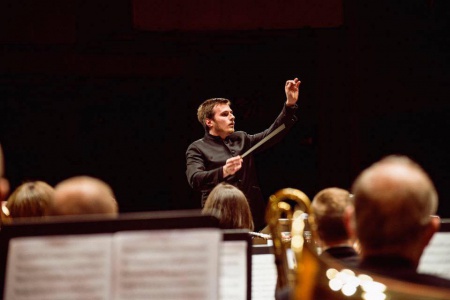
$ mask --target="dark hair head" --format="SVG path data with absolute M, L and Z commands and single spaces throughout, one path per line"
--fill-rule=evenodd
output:
M 198 121 L 202 124 L 206 131 L 208 129 L 206 125 L 206 119 L 213 119 L 214 115 L 214 107 L 219 104 L 230 105 L 231 105 L 231 101 L 225 98 L 212 98 L 203 102 L 199 107 L 197 111 L 197 115 Z
M 254 230 L 253 220 L 249 205 L 246 197 L 238 188 L 226 183 L 220 183 L 212 190 L 207 199 L 204 207 L 202 211 L 205 214 L 212 214 L 219 218 L 219 222 L 222 229 L 245 229 Z

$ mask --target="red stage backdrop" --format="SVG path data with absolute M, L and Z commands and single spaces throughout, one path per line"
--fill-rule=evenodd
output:
M 269 29 L 290 29 L 306 27 L 318 28 L 339 27 L 342 23 L 342 0 L 288 0 L 282 1 L 268 0 L 141 0 L 132 0 L 133 10 L 133 21 L 135 29 L 153 31 L 162 31 L 179 30 L 183 31 L 194 30 L 246 30 Z

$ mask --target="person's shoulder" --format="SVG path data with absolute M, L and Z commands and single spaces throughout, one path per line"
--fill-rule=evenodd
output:
M 203 144 L 204 142 L 204 138 L 201 138 L 193 142 L 188 146 L 187 151 L 189 151 L 191 149 L 195 149 L 199 147 L 199 145 Z
M 348 266 L 357 267 L 359 264 L 360 258 L 358 254 L 353 247 L 347 246 L 338 246 L 334 247 L 331 247 L 322 252 L 320 256 L 323 257 L 327 257 L 327 256 L 338 260 L 344 264 Z
M 203 138 L 201 138 L 193 142 L 189 145 L 190 146 L 188 147 L 193 146 L 203 143 L 205 139 Z
M 450 279 L 445 278 L 438 276 L 430 274 L 428 274 L 418 273 L 416 282 L 427 285 L 432 286 L 441 287 L 445 287 L 450 288 Z

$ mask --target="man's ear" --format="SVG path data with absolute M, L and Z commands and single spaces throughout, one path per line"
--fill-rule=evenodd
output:
M 211 128 L 213 125 L 213 120 L 208 118 L 206 118 L 205 121 L 206 126 L 209 128 Z
M 322 240 L 319 235 L 317 227 L 317 224 L 315 219 L 315 215 L 311 212 L 309 216 L 308 223 L 309 221 L 312 236 L 314 241 L 315 241 L 316 246 L 323 249 L 325 246 Z
M 424 239 L 424 243 L 423 247 L 426 247 L 435 233 L 439 231 L 440 226 L 441 222 L 440 217 L 436 215 L 432 215 L 430 221 L 425 230 Z

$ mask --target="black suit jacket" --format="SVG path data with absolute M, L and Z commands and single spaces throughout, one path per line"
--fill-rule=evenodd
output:
M 357 267 L 359 263 L 360 260 L 359 255 L 353 247 L 347 246 L 339 246 L 335 247 L 331 247 L 325 250 L 322 254 L 323 255 L 328 255 L 336 259 L 337 259 L 344 264 L 350 267 Z
M 415 266 L 407 260 L 398 256 L 371 256 L 363 259 L 359 265 L 359 268 L 373 273 L 403 281 L 432 286 L 450 288 L 450 280 L 440 277 L 432 275 L 418 273 Z
M 224 181 L 237 187 L 247 196 L 252 213 L 256 230 L 262 229 L 265 223 L 264 218 L 266 205 L 258 183 L 254 159 L 252 154 L 244 158 L 242 167 L 236 174 L 223 178 L 223 172 L 222 168 L 225 164 L 226 160 L 232 157 L 244 154 L 248 150 L 284 123 L 286 128 L 258 149 L 259 152 L 269 147 L 280 141 L 287 133 L 289 128 L 291 128 L 297 119 L 295 113 L 298 107 L 297 105 L 290 107 L 284 105 L 281 113 L 270 127 L 262 132 L 252 135 L 242 131 L 238 131 L 231 134 L 223 140 L 217 136 L 213 136 L 206 132 L 203 138 L 192 143 L 188 148 L 186 152 L 186 175 L 189 183 L 193 189 L 201 191 L 202 195 L 202 207 L 210 192 L 217 184 Z

